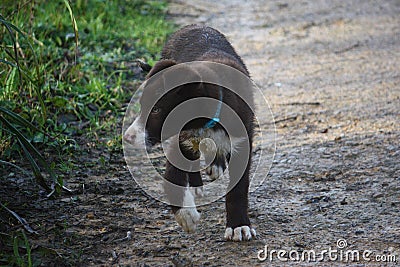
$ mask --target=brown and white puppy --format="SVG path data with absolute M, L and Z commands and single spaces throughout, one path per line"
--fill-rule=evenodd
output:
M 231 120 L 221 105 L 206 105 L 202 108 L 209 109 L 212 115 L 218 108 L 219 119 L 211 122 L 209 118 L 196 118 L 185 124 L 179 131 L 179 147 L 183 155 L 190 160 L 198 160 L 202 151 L 198 144 L 202 139 L 207 138 L 213 140 L 216 146 L 216 155 L 206 172 L 212 179 L 216 179 L 223 174 L 228 164 L 228 168 L 231 186 L 226 195 L 226 209 L 227 219 L 226 224 L 225 239 L 237 241 L 250 240 L 256 236 L 256 232 L 251 226 L 248 214 L 248 192 L 254 122 L 254 114 L 252 110 L 252 86 L 246 86 L 235 93 L 223 87 L 208 83 L 191 83 L 180 86 L 163 95 L 153 106 L 149 100 L 157 92 L 165 81 L 158 83 L 157 79 L 145 86 L 140 102 L 142 112 L 124 134 L 124 141 L 131 143 L 139 143 L 141 138 L 145 138 L 146 145 L 151 146 L 160 142 L 162 126 L 168 115 L 175 107 L 184 102 L 194 98 L 203 97 L 213 98 L 229 106 L 238 116 L 245 129 L 245 134 L 229 137 L 223 125 Z M 213 62 L 226 65 L 239 71 L 249 78 L 248 69 L 223 34 L 212 28 L 198 25 L 189 25 L 176 32 L 169 38 L 162 51 L 162 59 L 154 65 L 147 77 L 147 81 L 158 73 L 171 67 L 183 63 L 197 61 Z M 165 193 L 172 203 L 182 203 L 171 207 L 177 221 L 185 231 L 190 232 L 194 231 L 200 218 L 194 202 L 194 196 L 188 187 L 199 187 L 203 185 L 201 175 L 199 171 L 192 172 L 179 169 L 167 160 L 164 178 L 171 183 L 188 189 L 177 192 L 164 185 Z M 244 159 L 246 160 L 243 171 L 234 168 Z M 244 138 L 249 147 L 245 149 L 239 143 Z M 213 70 L 205 70 L 218 76 L 223 74 Z M 199 71 L 192 71 L 193 75 L 204 75 Z M 178 151 L 168 151 L 173 154 Z

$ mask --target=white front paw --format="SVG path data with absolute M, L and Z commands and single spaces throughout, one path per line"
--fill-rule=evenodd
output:
M 196 225 L 200 219 L 200 215 L 197 211 L 196 208 L 180 208 L 175 214 L 175 218 L 178 223 L 183 229 L 186 232 L 190 233 L 195 231 L 196 229 Z
M 237 227 L 233 229 L 229 227 L 227 229 L 226 227 L 225 235 L 226 236 L 224 236 L 226 240 L 239 241 L 246 241 L 251 240 L 251 239 L 256 237 L 256 233 L 255 229 L 251 228 L 248 226 L 240 226 L 242 227 Z

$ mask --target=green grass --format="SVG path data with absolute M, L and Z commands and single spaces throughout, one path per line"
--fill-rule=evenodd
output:
M 0 179 L 7 179 L 9 171 L 20 173 L 22 177 L 30 178 L 29 173 L 36 179 L 36 184 L 49 191 L 60 190 L 63 183 L 62 178 L 76 168 L 91 168 L 91 162 L 76 162 L 77 157 L 89 153 L 78 145 L 83 142 L 92 142 L 97 146 L 103 146 L 109 150 L 121 150 L 120 130 L 117 126 L 121 121 L 124 114 L 124 104 L 128 102 L 138 84 L 138 75 L 135 71 L 136 59 L 141 59 L 151 64 L 158 59 L 160 50 L 168 34 L 173 31 L 175 26 L 165 20 L 166 5 L 165 1 L 121 0 L 112 1 L 104 0 L 51 0 L 2 0 L 0 4 Z M 8 249 L 0 251 L 0 265 L 33 266 L 41 263 L 32 258 L 29 241 L 23 230 L 8 232 L 7 225 L 0 225 L 0 245 L 4 243 Z M 9 203 L 14 196 L 1 196 L 0 203 Z M 106 166 L 107 162 L 105 156 L 100 156 L 98 164 Z M 51 177 L 53 188 L 48 184 Z
M 5 253 L 4 254 L 5 250 L 0 251 L 0 263 L 3 267 L 5 263 L 9 266 L 25 266 L 29 267 L 34 266 L 38 266 L 38 262 L 33 262 L 31 251 L 31 247 L 29 243 L 28 238 L 23 231 L 16 231 L 11 234 L 5 234 L 1 233 L 0 236 L 3 240 L 8 240 L 8 245 L 11 253 Z
M 78 0 L 71 3 L 71 14 L 66 0 L 50 1 L 20 1 L 6 0 L 1 4 L 2 18 L 15 27 L 10 30 L 4 24 L 0 31 L 0 57 L 1 61 L 0 80 L 0 105 L 26 119 L 48 134 L 17 126 L 30 142 L 40 147 L 44 144 L 58 151 L 59 156 L 67 150 L 76 148 L 73 138 L 76 134 L 90 135 L 100 130 L 108 130 L 115 124 L 118 117 L 122 115 L 121 108 L 129 99 L 136 84 L 136 77 L 133 71 L 134 61 L 140 57 L 151 64 L 158 58 L 160 49 L 166 37 L 173 29 L 173 25 L 165 21 L 166 3 L 162 1 L 122 0 L 115 1 L 97 0 Z M 4 129 L 3 123 L 0 132 L 0 157 L 9 160 L 23 155 L 16 138 Z M 79 44 L 76 48 L 73 17 L 76 21 Z M 87 127 L 72 127 L 81 125 L 85 122 L 89 122 Z

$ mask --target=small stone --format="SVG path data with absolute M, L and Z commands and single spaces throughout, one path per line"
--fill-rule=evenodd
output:
M 383 197 L 385 195 L 382 193 L 377 193 L 373 194 L 372 198 L 376 199 L 379 198 Z
M 62 198 L 61 201 L 64 202 L 68 202 L 66 203 L 71 202 L 71 198 L 69 197 L 65 198 Z
M 364 233 L 364 230 L 356 230 L 355 233 L 356 235 L 360 235 Z

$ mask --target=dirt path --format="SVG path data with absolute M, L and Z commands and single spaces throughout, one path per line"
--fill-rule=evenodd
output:
M 82 155 L 82 164 L 90 167 L 74 172 L 66 182 L 70 188 L 75 189 L 76 195 L 53 201 L 46 200 L 34 202 L 32 212 L 24 215 L 42 234 L 32 243 L 36 247 L 50 247 L 73 262 L 80 261 L 82 265 L 185 266 L 243 266 L 268 265 L 270 261 L 260 262 L 256 253 L 267 245 L 269 249 L 300 252 L 313 249 L 317 253 L 330 248 L 337 249 L 337 239 L 345 239 L 348 245 L 344 250 L 372 251 L 371 260 L 377 254 L 396 255 L 398 265 L 400 261 L 400 131 L 400 2 L 396 0 L 379 1 L 365 0 L 343 1 L 282 1 L 228 0 L 182 1 L 174 0 L 170 7 L 171 18 L 180 24 L 203 23 L 215 27 L 227 35 L 248 66 L 253 78 L 267 97 L 276 120 L 277 148 L 272 167 L 264 184 L 250 196 L 250 216 L 259 236 L 257 240 L 243 243 L 224 242 L 225 213 L 223 200 L 199 209 L 202 214 L 202 221 L 196 234 L 184 234 L 170 214 L 167 207 L 146 196 L 134 183 L 126 167 L 121 153 L 99 151 L 87 144 L 88 155 Z M 66 261 L 51 254 L 49 260 L 52 265 L 67 265 Z M 324 265 L 342 265 L 344 261 L 337 260 Z M 282 265 L 275 253 L 273 263 Z M 263 117 L 266 111 L 260 110 L 258 116 Z M 272 125 L 265 125 L 263 130 L 268 131 Z M 131 237 L 124 238 L 129 230 Z M 100 157 L 106 160 L 101 165 Z M 312 263 L 300 262 L 305 266 Z
M 122 264 L 194 266 L 206 265 L 215 266 L 231 265 L 246 266 L 268 264 L 257 259 L 257 252 L 267 245 L 269 249 L 292 251 L 314 250 L 318 253 L 328 248 L 337 249 L 337 239 L 345 239 L 348 245 L 344 250 L 372 251 L 371 260 L 377 254 L 395 255 L 400 262 L 400 131 L 398 123 L 400 114 L 400 3 L 396 1 L 335 1 L 218 1 L 174 1 L 170 7 L 171 18 L 180 24 L 203 23 L 215 27 L 227 35 L 248 66 L 253 78 L 263 91 L 271 105 L 276 121 L 277 149 L 274 161 L 265 183 L 250 196 L 250 217 L 259 234 L 258 240 L 241 244 L 222 241 L 225 220 L 223 200 L 201 209 L 202 221 L 197 233 L 189 235 L 182 232 L 164 206 L 144 196 L 138 188 L 127 188 L 131 179 L 125 170 L 106 179 L 108 183 L 115 181 L 114 193 L 100 197 L 99 207 L 105 207 L 95 214 L 103 219 L 104 233 L 99 233 L 101 227 L 93 232 L 94 247 L 88 248 L 86 260 L 94 264 L 118 263 Z M 132 232 L 132 240 L 119 240 L 127 230 Z M 330 265 L 343 265 L 346 259 L 326 263 Z M 100 175 L 88 179 L 103 180 L 106 176 Z M 280 264 L 275 254 L 274 262 Z M 263 116 L 262 109 L 257 116 Z
M 400 114 L 400 1 L 361 1 L 218 1 L 218 5 L 211 1 L 184 1 L 170 5 L 172 16 L 179 24 L 202 23 L 215 27 L 227 35 L 248 66 L 253 78 L 262 89 L 270 103 L 276 120 L 277 140 L 277 150 L 272 168 L 264 185 L 251 195 L 251 215 L 260 235 L 259 241 L 246 244 L 214 243 L 222 229 L 222 225 L 217 225 L 217 236 L 202 235 L 194 236 L 195 250 L 181 250 L 180 255 L 196 264 L 225 265 L 223 264 L 252 265 L 258 264 L 256 252 L 265 243 L 271 249 L 301 250 L 337 248 L 335 243 L 340 237 L 347 241 L 348 249 L 371 250 L 375 253 L 396 254 L 400 263 L 400 130 L 399 126 Z M 215 227 L 212 213 L 203 220 L 203 228 Z M 217 215 L 222 219 L 222 205 L 215 205 Z

